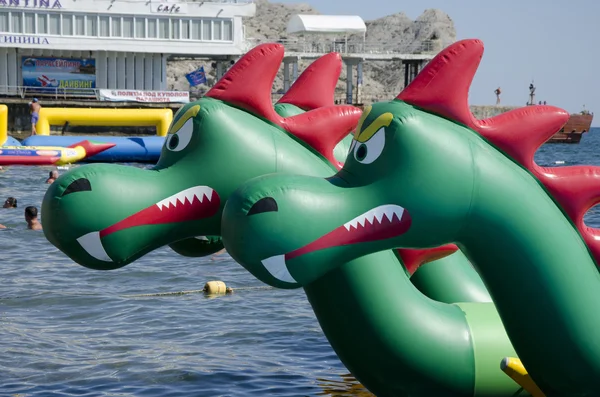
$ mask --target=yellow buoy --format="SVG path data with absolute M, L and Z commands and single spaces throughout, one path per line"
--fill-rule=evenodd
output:
M 222 281 L 210 281 L 205 284 L 204 288 L 204 292 L 207 294 L 212 295 L 220 295 L 233 292 L 231 288 L 228 288 L 224 282 Z
M 520 359 L 511 357 L 505 357 L 501 362 L 500 366 L 502 370 L 526 391 L 531 394 L 532 397 L 545 397 L 545 395 L 539 388 L 531 378 L 522 363 Z

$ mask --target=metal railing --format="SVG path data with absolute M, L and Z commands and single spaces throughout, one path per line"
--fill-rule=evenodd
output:
M 358 40 L 316 40 L 300 39 L 296 40 L 290 39 L 273 40 L 248 38 L 246 41 L 246 51 L 260 44 L 277 42 L 284 45 L 286 51 L 291 52 L 320 54 L 332 52 L 338 52 L 342 54 L 409 54 L 430 53 L 439 51 L 441 44 L 434 40 L 420 41 L 395 41 L 387 43 L 373 42 Z
M 36 97 L 48 99 L 62 100 L 95 101 L 101 101 L 98 88 L 82 89 L 84 88 L 46 88 L 18 86 L 0 86 L 0 97 L 19 97 L 23 99 Z M 388 91 L 377 93 L 379 94 L 360 95 L 360 102 L 365 103 L 370 103 L 389 100 L 395 97 L 399 93 Z M 190 101 L 199 100 L 205 92 L 190 91 Z M 342 93 L 336 93 L 335 98 L 336 103 L 342 104 L 346 102 L 346 95 Z M 277 102 L 283 95 L 281 92 L 273 92 L 272 97 L 273 103 Z M 353 94 L 356 100 L 356 92 Z M 132 104 L 137 102 L 131 102 Z
M 77 99 L 100 100 L 99 89 L 91 88 L 70 88 L 48 87 L 7 86 L 0 86 L 0 96 L 17 96 L 21 98 L 34 97 L 40 97 L 57 99 Z

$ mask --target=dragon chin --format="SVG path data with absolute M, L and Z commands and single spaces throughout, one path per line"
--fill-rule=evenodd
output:
M 197 220 L 207 218 L 216 214 L 220 206 L 220 197 L 215 190 L 207 186 L 196 186 L 181 191 L 157 202 L 146 208 L 102 230 L 88 233 L 78 238 L 77 241 L 88 254 L 98 260 L 106 262 L 113 262 L 102 244 L 102 238 L 116 232 L 137 226 L 148 225 L 156 225 Z M 203 235 L 196 238 L 202 239 Z
M 287 269 L 287 261 L 305 254 L 323 249 L 374 241 L 389 239 L 404 234 L 411 226 L 412 220 L 407 210 L 400 206 L 391 204 L 376 207 L 356 217 L 310 243 L 300 248 L 285 254 L 276 255 L 260 261 L 268 272 L 275 278 L 286 283 L 298 283 Z

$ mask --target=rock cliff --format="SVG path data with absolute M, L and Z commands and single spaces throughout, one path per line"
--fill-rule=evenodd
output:
M 418 47 L 422 42 L 436 38 L 443 48 L 456 40 L 456 33 L 453 21 L 445 12 L 435 9 L 427 9 L 414 21 L 401 12 L 370 21 L 366 21 L 367 28 L 366 41 L 371 46 L 384 47 L 390 50 L 410 50 Z M 306 4 L 290 4 L 272 3 L 265 0 L 256 0 L 257 10 L 255 17 L 245 19 L 246 38 L 254 43 L 292 39 L 286 33 L 287 22 L 293 14 L 320 14 L 317 10 Z M 368 102 L 394 98 L 402 89 L 404 77 L 400 62 L 369 62 L 364 63 L 362 94 L 363 101 Z M 207 76 L 208 83 L 191 89 L 193 95 L 203 94 L 215 81 L 215 73 L 209 60 L 199 60 L 179 59 L 168 62 L 167 76 L 169 89 L 176 90 L 190 90 L 185 74 L 204 66 Z M 339 83 L 337 95 L 340 99 L 345 98 L 346 84 L 346 72 L 344 67 Z M 283 74 L 281 70 L 276 79 L 273 90 L 274 93 L 281 92 L 283 85 Z M 303 59 L 299 64 L 299 73 L 312 61 Z M 312 35 L 304 40 L 325 40 L 324 36 Z M 362 40 L 362 37 L 352 37 L 348 40 Z

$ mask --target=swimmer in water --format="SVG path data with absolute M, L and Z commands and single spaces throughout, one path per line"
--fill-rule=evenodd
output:
M 57 170 L 50 171 L 48 179 L 46 180 L 46 184 L 52 184 L 59 176 L 59 174 Z
M 13 197 L 8 197 L 5 201 L 3 205 L 3 208 L 17 208 L 17 199 Z
M 25 208 L 25 219 L 28 225 L 28 229 L 35 230 L 42 230 L 42 226 L 38 219 L 38 211 L 36 207 L 34 206 L 29 206 Z

